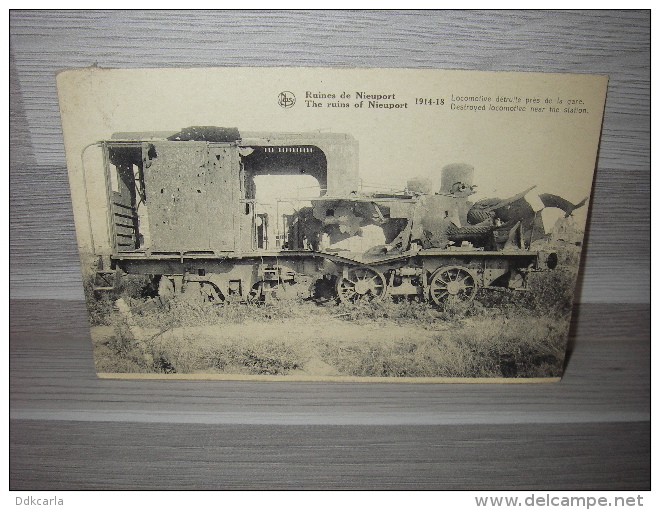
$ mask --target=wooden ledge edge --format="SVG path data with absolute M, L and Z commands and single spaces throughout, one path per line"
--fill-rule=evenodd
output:
M 274 382 L 335 382 L 340 383 L 344 382 L 357 383 L 437 383 L 473 383 L 518 384 L 559 382 L 562 377 L 532 378 L 498 378 L 478 377 L 474 378 L 460 377 L 378 377 L 370 376 L 366 377 L 348 376 L 316 376 L 294 375 L 281 376 L 275 375 L 212 374 L 160 374 L 118 373 L 97 373 L 97 377 L 101 379 L 166 380 L 204 380 L 227 381 L 251 381 Z

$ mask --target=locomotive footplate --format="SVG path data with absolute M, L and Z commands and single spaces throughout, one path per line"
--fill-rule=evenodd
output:
M 521 250 L 498 251 L 422 249 L 408 252 L 391 252 L 377 256 L 348 253 L 330 253 L 306 251 L 262 251 L 250 254 L 234 253 L 216 257 L 177 254 L 157 255 L 122 254 L 113 259 L 113 263 L 126 273 L 155 275 L 171 279 L 176 275 L 183 275 L 183 283 L 195 282 L 203 298 L 221 302 L 227 300 L 249 301 L 293 297 L 311 297 L 315 282 L 329 278 L 334 281 L 336 296 L 341 302 L 378 301 L 387 296 L 406 296 L 427 299 L 439 304 L 448 297 L 457 297 L 464 301 L 472 300 L 479 288 L 498 288 L 525 289 L 528 272 L 556 266 L 556 253 Z

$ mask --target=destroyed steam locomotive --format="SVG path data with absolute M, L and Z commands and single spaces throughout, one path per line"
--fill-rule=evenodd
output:
M 357 142 L 350 135 L 327 133 L 240 133 L 234 128 L 194 127 L 175 133 L 118 133 L 96 145 L 102 151 L 107 204 L 94 204 L 106 210 L 103 229 L 96 224 L 94 252 L 99 261 L 94 274 L 96 291 L 112 290 L 123 273 L 149 275 L 161 296 L 177 295 L 214 302 L 266 300 L 291 296 L 309 296 L 316 289 L 331 289 L 340 301 L 378 300 L 386 296 L 415 296 L 441 305 L 449 299 L 471 301 L 479 288 L 525 289 L 529 272 L 556 267 L 556 253 L 529 249 L 538 234 L 538 216 L 520 194 L 507 200 L 492 199 L 471 203 L 473 168 L 460 163 L 443 168 L 441 189 L 434 193 L 424 179 L 412 180 L 402 192 L 364 194 L 358 187 Z M 305 176 L 318 183 L 318 196 L 279 200 L 270 206 L 260 203 L 257 183 L 261 176 Z M 569 213 L 575 206 L 552 194 L 540 199 Z

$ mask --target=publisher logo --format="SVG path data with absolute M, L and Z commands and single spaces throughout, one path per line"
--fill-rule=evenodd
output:
M 292 92 L 288 91 L 282 91 L 278 96 L 278 104 L 283 108 L 290 108 L 294 105 L 296 101 L 296 97 Z

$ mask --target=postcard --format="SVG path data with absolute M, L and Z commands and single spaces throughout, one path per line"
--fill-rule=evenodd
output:
M 59 72 L 57 81 L 72 200 L 97 373 L 101 377 L 238 379 L 270 381 L 497 382 L 558 381 L 562 374 L 606 96 L 606 75 L 409 69 L 296 68 L 105 69 L 96 67 Z

